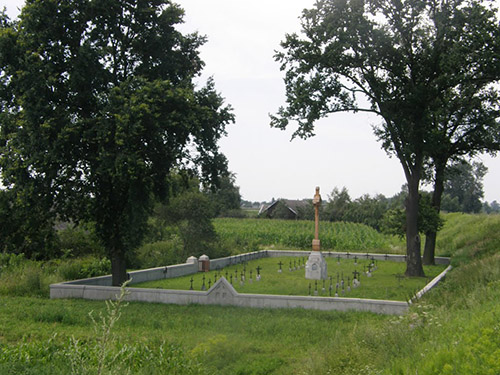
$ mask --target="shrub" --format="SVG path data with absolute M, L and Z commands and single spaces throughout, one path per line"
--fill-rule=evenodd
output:
M 162 266 L 179 263 L 183 263 L 186 259 L 180 259 L 183 245 L 180 238 L 175 236 L 171 239 L 166 241 L 161 241 L 143 245 L 134 252 L 131 262 L 135 268 L 149 268 Z
M 80 258 L 68 260 L 61 263 L 58 269 L 58 273 L 63 280 L 73 280 L 87 278 L 109 274 L 111 271 L 111 262 L 106 258 L 84 257 L 86 258 Z
M 103 256 L 105 252 L 96 235 L 92 225 L 87 225 L 73 228 L 71 227 L 58 231 L 59 247 L 60 245 L 61 252 L 67 256 L 78 257 L 88 255 L 94 255 Z

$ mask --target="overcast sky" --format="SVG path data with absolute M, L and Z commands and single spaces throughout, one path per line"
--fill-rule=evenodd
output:
M 365 194 L 375 195 L 379 193 L 390 196 L 398 192 L 405 181 L 403 170 L 396 158 L 389 158 L 373 134 L 371 125 L 380 123 L 380 118 L 367 114 L 336 114 L 318 122 L 316 128 L 316 136 L 307 140 L 296 139 L 290 142 L 293 129 L 285 131 L 269 128 L 269 113 L 275 113 L 284 102 L 285 87 L 283 81 L 283 75 L 273 57 L 286 33 L 300 32 L 299 17 L 303 9 L 312 7 L 315 0 L 177 0 L 186 13 L 183 31 L 188 32 L 196 31 L 208 37 L 208 41 L 201 49 L 201 55 L 206 64 L 202 81 L 210 76 L 214 77 L 217 89 L 234 109 L 236 124 L 228 126 L 228 136 L 220 142 L 222 152 L 228 157 L 230 170 L 236 174 L 236 182 L 244 199 L 254 201 L 268 201 L 272 198 L 287 198 L 291 199 L 312 198 L 316 186 L 320 186 L 324 200 L 334 187 L 346 187 L 353 199 Z M 489 201 L 500 200 L 500 159 L 484 156 L 479 159 L 490 169 L 484 180 L 485 199 Z M 16 17 L 24 0 L 3 0 L 11 18 Z

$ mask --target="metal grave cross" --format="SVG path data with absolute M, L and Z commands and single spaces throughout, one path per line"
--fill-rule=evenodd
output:
M 202 279 L 203 281 L 202 285 L 201 290 L 204 291 L 206 290 L 205 281 L 205 276 L 204 274 Z
M 259 265 L 256 269 L 257 272 L 256 281 L 260 281 L 261 277 L 260 272 L 262 269 Z

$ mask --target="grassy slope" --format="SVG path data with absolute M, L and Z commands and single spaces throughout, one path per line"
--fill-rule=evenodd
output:
M 154 346 L 166 340 L 181 346 L 189 358 L 195 358 L 203 364 L 203 372 L 222 374 L 494 374 L 500 373 L 500 254 L 498 247 L 500 236 L 500 216 L 448 215 L 446 225 L 440 237 L 438 253 L 454 255 L 456 267 L 442 284 L 412 308 L 407 316 L 398 318 L 362 313 L 321 312 L 298 310 L 258 310 L 227 307 L 175 306 L 134 303 L 125 308 L 116 328 L 117 342 L 133 345 L 144 342 Z M 103 311 L 104 303 L 98 302 L 20 297 L 3 297 L 0 301 L 0 374 L 2 368 L 2 350 L 12 350 L 22 346 L 49 347 L 48 340 L 56 333 L 55 343 L 66 348 L 68 337 L 73 336 L 89 342 L 93 334 L 89 311 Z M 30 363 L 41 362 L 42 368 L 48 368 L 46 349 L 31 352 Z M 7 365 L 23 363 L 23 356 L 10 356 Z M 32 365 L 26 364 L 20 367 L 23 371 Z

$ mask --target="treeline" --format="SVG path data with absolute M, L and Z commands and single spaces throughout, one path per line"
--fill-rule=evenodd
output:
M 211 219 L 218 216 L 240 216 L 240 205 L 241 197 L 233 174 L 227 171 L 220 175 L 216 183 L 205 185 L 195 176 L 187 172 L 175 171 L 168 176 L 169 200 L 157 200 L 149 214 L 147 224 L 143 229 L 143 240 L 136 249 L 127 253 L 127 267 L 136 267 L 150 266 L 158 261 L 154 243 L 161 243 L 164 264 L 186 260 L 187 254 L 199 256 L 204 253 L 214 257 L 226 253 L 225 247 L 219 244 Z M 108 255 L 97 233 L 95 225 L 91 220 L 77 223 L 62 220 L 54 221 L 48 220 L 35 202 L 20 204 L 14 198 L 13 192 L 9 190 L 0 190 L 0 254 L 23 254 L 26 258 L 34 260 L 46 260 L 62 258 L 75 258 L 89 255 L 104 259 Z
M 408 194 L 407 185 L 403 185 L 399 193 L 391 197 L 387 197 L 381 194 L 373 196 L 366 194 L 356 199 L 352 199 L 346 188 L 334 188 L 321 207 L 320 219 L 334 222 L 348 222 L 361 223 L 390 234 L 404 235 L 405 225 L 405 204 Z M 442 195 L 441 208 L 442 212 L 482 213 L 491 214 L 500 213 L 500 205 L 497 201 L 487 202 L 482 202 L 484 194 L 482 181 L 487 172 L 487 168 L 480 162 L 469 163 L 462 160 L 452 164 L 447 168 L 445 176 L 444 191 Z M 419 201 L 419 229 L 422 234 L 429 228 L 442 226 L 439 216 L 432 208 L 432 192 L 421 191 Z M 296 208 L 297 214 L 296 219 L 314 220 L 314 209 L 311 201 L 304 201 L 302 205 Z M 281 201 L 268 217 L 285 219 L 290 218 L 289 211 L 286 205 L 286 201 Z

